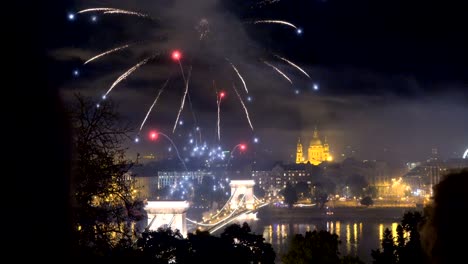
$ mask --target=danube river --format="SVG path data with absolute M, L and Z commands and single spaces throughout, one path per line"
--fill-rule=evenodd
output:
M 290 239 L 294 234 L 303 234 L 307 231 L 320 230 L 325 230 L 338 235 L 341 242 L 340 247 L 341 256 L 350 254 L 357 256 L 362 259 L 365 263 L 372 263 L 371 250 L 379 248 L 384 229 L 389 228 L 395 236 L 396 228 L 406 210 L 417 210 L 414 208 L 374 208 L 346 207 L 333 209 L 332 213 L 327 214 L 325 210 L 321 210 L 317 208 L 284 208 L 266 207 L 261 209 L 257 214 L 257 220 L 252 220 L 246 221 L 251 227 L 253 233 L 262 234 L 267 243 L 271 243 L 277 255 L 277 263 L 281 263 L 281 255 L 287 252 Z M 238 223 L 244 222 L 241 219 Z

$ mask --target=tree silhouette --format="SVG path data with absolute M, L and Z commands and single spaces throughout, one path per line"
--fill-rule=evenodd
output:
M 274 263 L 276 256 L 271 244 L 265 243 L 262 235 L 253 234 L 248 224 L 244 222 L 241 226 L 237 224 L 233 224 L 225 228 L 223 232 L 220 237 L 224 240 L 229 242 L 236 251 L 237 259 L 236 263 Z
M 144 232 L 138 241 L 137 244 L 141 252 L 140 259 L 153 263 L 190 263 L 191 256 L 189 240 L 184 239 L 178 230 L 173 231 L 171 228 L 160 228 L 156 231 Z
M 340 259 L 339 244 L 340 242 L 337 235 L 323 230 L 319 231 L 314 230 L 314 231 L 305 233 L 305 235 L 299 234 L 294 235 L 291 241 L 288 252 L 282 257 L 282 262 L 285 264 L 298 264 L 313 263 L 330 264 L 347 263 L 364 264 L 358 257 L 346 256 Z
M 373 263 L 378 264 L 413 264 L 426 263 L 426 259 L 422 250 L 419 229 L 425 220 L 421 213 L 416 211 L 408 211 L 403 216 L 401 222 L 396 229 L 396 237 L 393 236 L 390 230 L 386 228 L 383 235 L 382 245 L 382 249 L 372 250 L 371 255 L 374 260 Z
M 310 188 L 309 188 L 307 183 L 302 181 L 300 182 L 298 182 L 295 186 L 296 192 L 302 199 L 307 198 L 309 198 L 311 195 Z
M 296 203 L 298 200 L 298 196 L 295 188 L 288 182 L 286 185 L 285 189 L 283 191 L 284 200 L 287 205 L 288 203 L 289 208 L 291 208 L 295 202 Z
M 381 243 L 382 249 L 372 250 L 371 255 L 374 260 L 373 263 L 376 264 L 392 264 L 397 263 L 396 247 L 394 243 L 394 239 L 391 232 L 388 228 L 386 228 L 383 234 L 383 238 Z
M 424 249 L 432 263 L 458 263 L 466 258 L 465 247 L 467 235 L 466 229 L 457 224 L 462 220 L 461 215 L 468 211 L 467 194 L 466 189 L 468 185 L 468 169 L 457 172 L 453 172 L 444 177 L 441 182 L 434 186 L 434 191 L 433 204 L 426 209 L 428 219 L 422 230 L 422 238 Z
M 220 237 L 210 235 L 208 231 L 197 231 L 194 233 L 190 233 L 186 239 L 182 237 L 178 230 L 173 231 L 169 228 L 160 228 L 156 231 L 147 232 L 143 233 L 137 244 L 137 249 L 128 249 L 122 257 L 134 263 L 202 263 L 251 264 L 262 263 L 273 264 L 275 259 L 275 254 L 270 244 L 265 243 L 262 236 L 251 233 L 250 227 L 245 222 L 243 225 L 233 224 L 226 228 Z
M 75 151 L 73 171 L 74 183 L 73 187 L 74 201 L 74 219 L 77 232 L 77 248 L 81 255 L 108 255 L 116 245 L 122 245 L 125 241 L 130 244 L 136 239 L 132 224 L 145 218 L 142 201 L 136 201 L 136 191 L 134 183 L 126 173 L 132 164 L 124 158 L 125 150 L 123 145 L 128 136 L 129 126 L 121 125 L 121 119 L 117 113 L 113 104 L 109 100 L 102 103 L 99 108 L 88 98 L 76 94 L 76 103 L 70 110 L 70 115 L 73 131 L 73 144 Z
M 324 208 L 326 203 L 328 202 L 328 193 L 329 193 L 323 183 L 319 182 L 321 183 L 318 183 L 314 184 L 313 191 L 313 198 L 314 200 L 320 208 Z
M 360 204 L 366 206 L 370 206 L 374 204 L 374 202 L 370 196 L 368 196 L 364 197 L 362 200 L 361 198 Z

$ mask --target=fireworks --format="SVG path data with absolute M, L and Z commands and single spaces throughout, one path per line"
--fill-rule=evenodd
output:
M 224 93 L 223 91 L 219 93 L 219 96 L 217 96 L 217 111 L 218 115 L 217 122 L 217 129 L 218 139 L 220 142 L 221 137 L 220 126 L 220 119 L 221 121 L 220 114 L 220 105 L 222 100 L 225 96 L 225 91 Z
M 300 71 L 310 79 L 310 77 L 302 68 L 290 61 L 283 57 L 276 55 L 274 56 L 286 62 Z
M 115 48 L 104 52 L 93 57 L 89 59 L 85 62 L 83 64 L 85 65 L 97 59 L 110 54 L 127 48 L 130 47 L 130 44 L 126 44 L 126 45 Z
M 198 100 L 199 96 L 191 97 L 191 93 L 198 95 L 200 85 L 197 81 L 202 78 L 199 72 L 199 66 L 208 62 L 219 76 L 213 76 L 212 80 L 235 78 L 236 82 L 231 84 L 243 110 L 249 126 L 252 131 L 254 130 L 250 115 L 244 101 L 251 102 L 256 89 L 249 90 L 247 84 L 254 86 L 249 81 L 253 74 L 251 69 L 248 70 L 241 66 L 247 63 L 240 63 L 239 60 L 246 59 L 239 49 L 232 52 L 222 44 L 213 41 L 231 35 L 231 23 L 220 25 L 223 21 L 209 13 L 201 17 L 190 17 L 182 19 L 173 16 L 179 12 L 169 13 L 161 11 L 162 18 L 156 21 L 147 14 L 131 10 L 109 7 L 96 7 L 81 10 L 75 13 L 68 13 L 68 20 L 76 20 L 79 14 L 92 14 L 92 22 L 98 22 L 97 15 L 120 14 L 151 19 L 148 27 L 157 26 L 159 31 L 141 35 L 146 39 L 129 41 L 121 45 L 100 53 L 84 61 L 83 65 L 87 65 L 106 56 L 115 55 L 121 51 L 130 50 L 137 53 L 136 44 L 143 40 L 151 49 L 150 56 L 139 51 L 141 57 L 140 61 L 129 68 L 114 81 L 103 95 L 102 99 L 109 97 L 113 89 L 143 66 L 149 63 L 157 63 L 162 67 L 168 67 L 166 58 L 170 58 L 179 65 L 180 75 L 184 82 L 183 90 L 172 131 L 173 134 L 182 121 L 186 99 L 193 116 L 193 124 L 185 120 L 186 126 L 193 125 L 194 131 L 200 135 L 199 142 L 202 142 L 201 133 L 192 103 L 192 98 Z M 245 26 L 258 27 L 262 24 L 269 24 L 277 26 L 286 26 L 295 30 L 298 34 L 302 34 L 302 29 L 289 21 L 270 19 L 263 19 L 257 17 L 248 19 L 249 23 L 241 23 Z M 171 75 L 161 75 L 162 80 L 166 79 L 146 113 L 137 133 L 140 134 L 153 110 L 161 100 L 162 93 L 168 90 L 169 80 L 177 77 Z M 215 124 L 218 141 L 221 141 L 221 100 L 227 100 L 224 92 L 216 90 L 217 119 Z M 271 63 L 262 58 L 256 66 L 269 67 L 279 74 L 291 84 L 293 83 L 292 78 Z M 297 70 L 303 75 L 310 79 L 309 74 L 295 63 L 281 56 L 268 53 L 267 57 L 274 57 L 286 63 Z M 261 7 L 278 2 L 278 0 L 257 1 L 257 7 Z M 194 31 L 195 35 L 185 34 L 190 30 Z M 241 84 L 245 93 L 237 89 Z M 77 69 L 73 74 L 78 77 L 79 73 Z M 180 47 L 181 49 L 170 49 L 170 47 Z M 185 71 L 182 63 L 188 66 Z M 211 48 L 213 44 L 217 45 L 216 48 Z M 229 53 L 229 59 L 224 55 Z M 176 20 L 178 24 L 171 24 Z M 249 39 L 238 40 L 242 42 Z M 233 23 L 238 27 L 239 23 Z M 158 49 L 156 54 L 154 47 Z M 232 76 L 221 76 L 227 74 Z
M 300 30 L 300 33 L 302 33 L 302 30 L 298 28 L 298 27 L 291 23 L 286 21 L 278 20 L 259 20 L 252 22 L 255 24 L 277 24 L 286 25 L 293 28 L 297 31 L 298 30 Z
M 140 67 L 148 62 L 151 58 L 146 58 L 128 70 L 118 78 L 117 78 L 108 90 L 103 96 L 103 99 L 106 99 L 107 95 L 112 91 L 114 87 L 118 85 L 120 82 L 124 80 L 131 74 Z
M 88 8 L 90 9 L 86 9 L 78 11 L 77 14 L 80 14 L 92 12 L 100 12 L 104 14 L 122 14 L 135 16 L 142 17 L 149 17 L 148 15 L 141 13 L 133 11 L 126 10 L 114 8 Z
M 181 103 L 181 105 L 179 109 L 175 123 L 173 129 L 173 133 L 174 133 L 177 126 L 180 115 L 184 107 L 186 98 L 188 93 L 189 87 L 189 81 L 191 73 L 191 68 L 189 71 L 188 78 L 185 82 L 185 91 L 182 98 Z
M 236 88 L 234 84 L 232 85 L 234 86 L 232 86 L 237 95 L 240 102 L 243 108 L 248 122 L 251 129 L 254 130 L 252 123 L 250 119 L 250 118 L 248 110 L 245 105 L 242 99 L 242 98 Z
M 167 85 L 169 81 L 169 78 L 164 84 L 160 90 L 159 91 L 153 103 L 150 107 L 140 127 L 139 131 L 140 133 L 147 119 L 153 108 L 157 103 L 160 96 L 164 90 Z
M 245 90 L 248 94 L 247 84 L 246 86 L 246 84 L 243 77 L 242 76 L 239 72 L 235 65 L 233 64 L 228 60 L 228 61 L 234 70 L 235 71 L 242 82 Z
M 264 61 L 264 63 L 272 68 L 281 75 L 288 81 L 292 84 L 292 80 L 284 73 L 275 66 L 266 61 Z

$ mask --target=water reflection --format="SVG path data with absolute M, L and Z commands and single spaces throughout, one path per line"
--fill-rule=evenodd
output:
M 341 255 L 353 255 L 358 256 L 367 263 L 371 262 L 370 250 L 380 248 L 385 228 L 390 228 L 395 237 L 398 223 L 394 222 L 379 222 L 343 221 L 327 221 L 325 222 L 313 224 L 309 223 L 305 224 L 295 223 L 276 223 L 260 226 L 257 228 L 263 228 L 262 232 L 256 232 L 262 233 L 266 242 L 271 243 L 277 254 L 279 261 L 281 255 L 287 252 L 289 241 L 293 234 L 304 234 L 308 231 L 319 230 L 325 230 L 338 235 L 341 241 L 340 248 Z M 345 225 L 342 230 L 341 225 Z

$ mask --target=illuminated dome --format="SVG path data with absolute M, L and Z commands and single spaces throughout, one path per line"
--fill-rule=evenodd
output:
M 310 142 L 310 146 L 321 145 L 322 145 L 322 143 L 320 139 L 318 138 L 313 138 Z
M 314 129 L 312 140 L 311 138 L 306 154 L 304 153 L 302 143 L 301 145 L 300 138 L 297 143 L 296 162 L 297 164 L 304 163 L 309 163 L 316 166 L 325 161 L 332 162 L 334 158 L 330 154 L 330 149 L 326 137 L 323 144 L 319 137 L 317 128 Z

